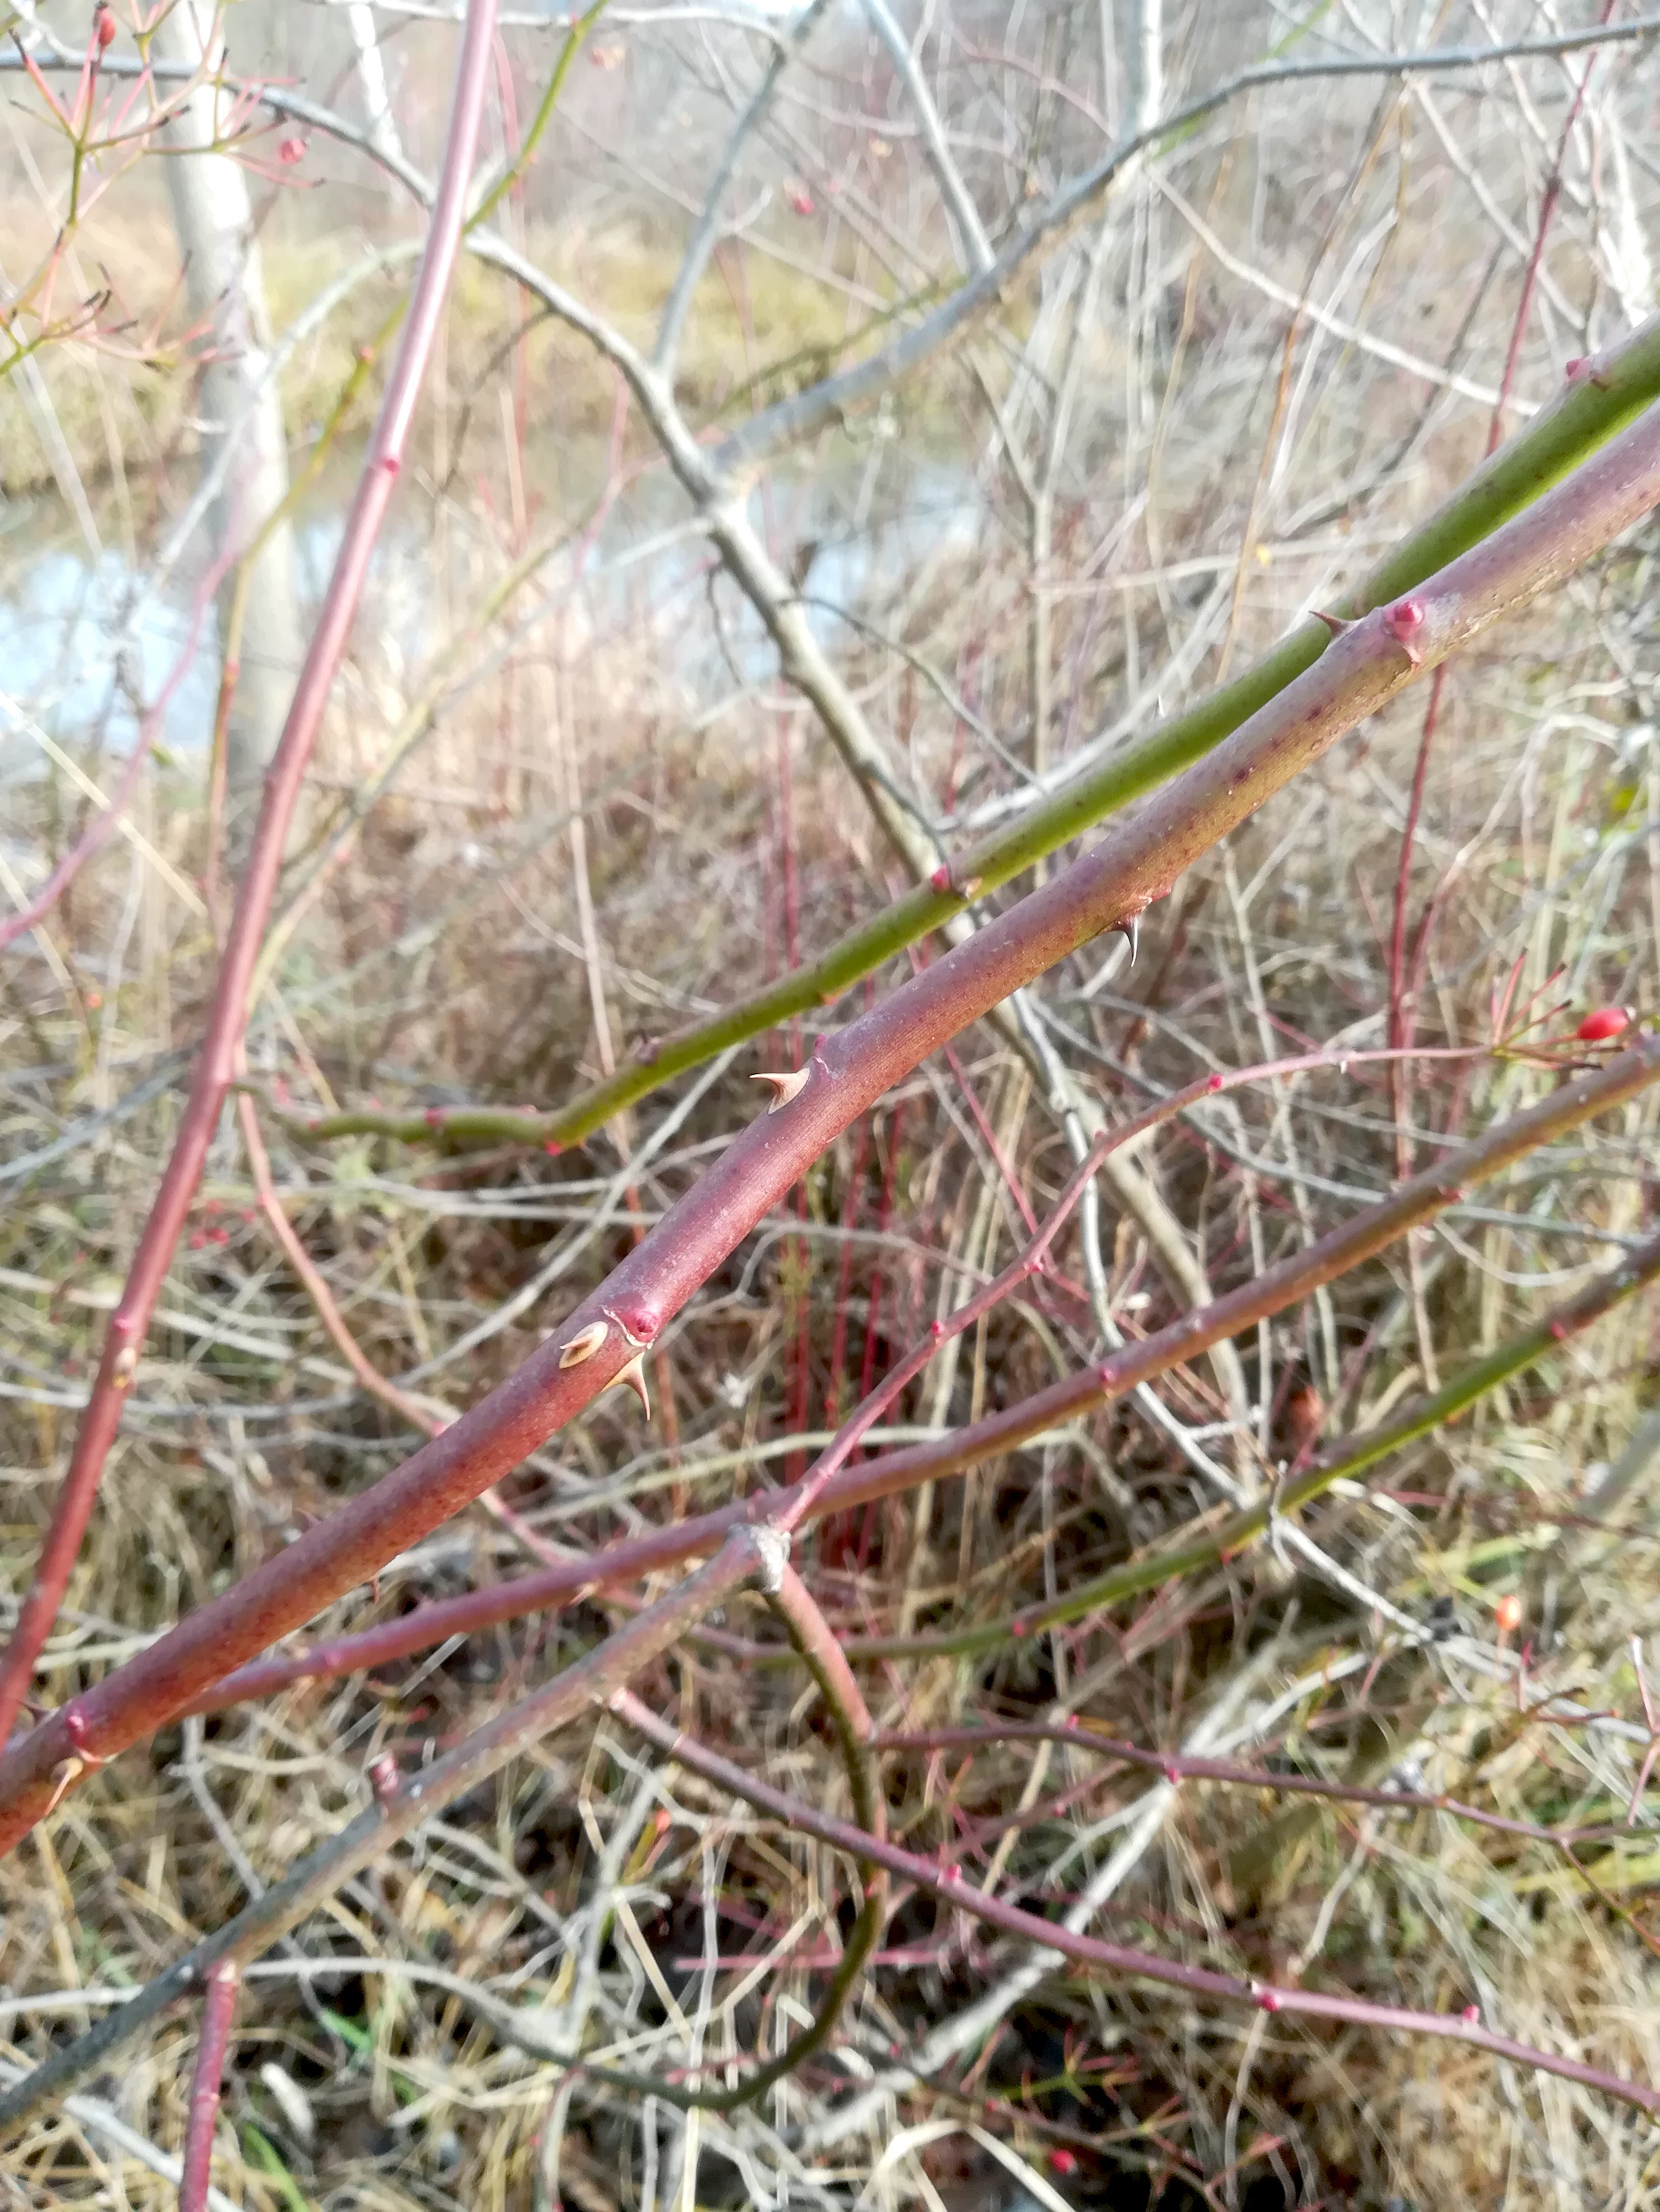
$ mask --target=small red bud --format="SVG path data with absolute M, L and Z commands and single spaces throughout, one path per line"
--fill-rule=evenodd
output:
M 624 1300 L 605 1310 L 635 1345 L 649 1344 L 664 1325 L 664 1316 L 659 1309 L 642 1299 Z
M 1462 2008 L 1460 2014 L 1461 2021 L 1467 2025 L 1475 2025 L 1479 2023 L 1481 2017 L 1480 2006 L 1474 2004 L 1470 2004 Z
M 107 6 L 100 5 L 94 10 L 94 27 L 97 46 L 100 52 L 106 51 L 112 42 L 117 33 L 117 27 L 112 15 Z
M 291 166 L 300 161 L 303 157 L 307 149 L 304 140 L 296 137 L 291 137 L 282 140 L 277 149 L 279 161 L 285 166 Z
M 1565 378 L 1570 383 L 1578 381 L 1585 374 L 1589 366 L 1588 358 L 1582 356 L 1577 356 L 1570 359 L 1565 365 Z
M 810 193 L 804 189 L 797 189 L 788 195 L 789 206 L 798 216 L 811 216 L 814 212 L 814 203 Z
M 1415 666 L 1422 658 L 1415 641 L 1424 624 L 1425 611 L 1422 600 L 1410 596 L 1396 602 L 1386 610 L 1383 618 L 1385 626 Z
M 428 1126 L 435 1130 L 442 1127 L 444 1119 L 441 1110 L 435 1106 L 425 1109 L 424 1118 Z
M 1633 1016 L 1629 1009 L 1611 1006 L 1596 1009 L 1586 1015 L 1577 1028 L 1576 1036 L 1580 1042 L 1602 1043 L 1620 1035 L 1633 1024 Z
M 1049 2153 L 1048 2163 L 1053 2173 L 1064 2177 L 1075 2173 L 1079 2163 L 1076 2154 L 1067 2148 L 1057 2148 Z
M 556 1139 L 549 1139 L 544 1142 L 542 1149 L 549 1157 L 558 1157 L 565 1147 Z
M 1213 1073 L 1208 1079 L 1207 1088 L 1212 1094 L 1223 1090 L 1225 1079 L 1220 1073 Z
M 1024 1638 L 1028 1632 L 1027 1625 L 1024 1620 L 1017 1618 L 1010 1623 L 1010 1634 L 1016 1638 Z
M 1567 1334 L 1566 1324 L 1559 1318 L 1554 1318 L 1548 1324 L 1548 1333 L 1554 1340 L 1559 1342 L 1565 1340 Z
M 1266 2012 L 1277 2013 L 1281 2008 L 1281 2000 L 1278 1992 L 1269 1987 L 1262 1987 L 1256 1992 L 1258 2006 Z
M 949 867 L 942 864 L 933 871 L 929 879 L 930 889 L 938 895 L 946 895 L 951 890 L 951 881 Z
M 1495 1622 L 1500 1632 L 1505 1634 L 1512 1633 L 1519 1627 L 1523 1615 L 1523 1607 L 1520 1596 L 1511 1592 L 1501 1597 L 1495 1608 Z
M 208 1242 L 205 1231 L 198 1230 L 192 1233 L 188 1240 L 189 1249 L 197 1250 L 204 1249 Z

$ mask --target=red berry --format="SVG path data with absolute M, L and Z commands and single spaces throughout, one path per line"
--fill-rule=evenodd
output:
M 1586 1042 L 1602 1042 L 1620 1035 L 1632 1023 L 1633 1018 L 1630 1010 L 1620 1007 L 1603 1007 L 1592 1011 L 1579 1024 L 1576 1032 L 1578 1040 Z

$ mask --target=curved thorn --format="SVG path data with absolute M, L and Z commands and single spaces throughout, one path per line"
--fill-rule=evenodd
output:
M 632 1390 L 638 1398 L 645 1415 L 649 1419 L 651 1409 L 643 1364 L 644 1352 L 638 1352 L 612 1378 L 607 1388 L 621 1385 Z
M 790 1073 L 762 1073 L 752 1075 L 751 1080 L 772 1085 L 775 1094 L 767 1111 L 774 1114 L 798 1096 L 809 1080 L 811 1067 Z

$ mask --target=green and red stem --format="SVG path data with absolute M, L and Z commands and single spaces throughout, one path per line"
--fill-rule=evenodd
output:
M 1149 798 L 1064 871 L 816 1047 L 800 1095 L 757 1116 L 612 1273 L 514 1374 L 405 1462 L 0 1754 L 0 1848 L 8 1848 L 84 1772 L 188 1708 L 210 1686 L 361 1583 L 508 1473 L 637 1363 L 677 1313 L 845 1127 L 944 1042 L 1106 928 L 1129 926 L 1201 855 L 1414 678 L 1586 561 L 1660 501 L 1660 410 L 1651 410 L 1566 480 L 1408 596 L 1343 627 L 1318 659 L 1197 763 Z M 1612 1065 L 1510 1127 L 1547 1132 L 1558 1109 L 1572 1119 L 1639 1091 L 1660 1066 L 1660 1039 L 1641 1039 Z M 1181 1355 L 1200 1349 L 1205 1324 L 1194 1322 Z

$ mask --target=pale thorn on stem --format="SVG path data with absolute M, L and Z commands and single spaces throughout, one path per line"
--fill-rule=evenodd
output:
M 644 1352 L 638 1352 L 612 1378 L 607 1388 L 621 1385 L 629 1389 L 638 1397 L 646 1417 L 649 1419 L 651 1409 L 643 1363 Z
M 129 1386 L 136 1371 L 138 1362 L 138 1351 L 136 1346 L 129 1344 L 123 1346 L 117 1354 L 112 1368 L 112 1380 L 114 1389 L 124 1390 Z
M 561 1370 L 575 1367 L 590 1359 L 604 1343 L 608 1334 L 608 1324 L 602 1321 L 589 1324 L 575 1336 L 561 1352 L 558 1364 Z
M 1135 963 L 1138 953 L 1140 916 L 1137 915 L 1114 927 L 1116 933 L 1122 934 L 1128 942 L 1129 949 L 1129 965 L 1133 967 Z
M 772 1085 L 774 1097 L 767 1109 L 769 1114 L 775 1113 L 793 1101 L 800 1092 L 808 1082 L 811 1071 L 810 1067 L 787 1073 L 760 1073 L 751 1076 L 751 1081 Z
M 1350 621 L 1335 614 L 1316 608 L 1310 608 L 1310 617 L 1324 624 L 1334 637 L 1340 635 L 1353 625 Z
M 50 1817 L 67 1790 L 87 1770 L 86 1763 L 80 1757 L 71 1756 L 58 1763 L 52 1771 L 51 1778 L 54 1785 L 52 1794 L 41 1815 L 43 1820 Z

